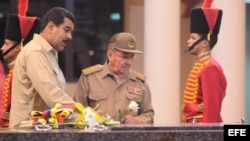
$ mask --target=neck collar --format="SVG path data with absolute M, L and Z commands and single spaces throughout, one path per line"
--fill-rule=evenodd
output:
M 210 55 L 211 57 L 211 52 L 209 50 L 208 52 L 204 52 L 196 56 L 196 60 L 200 61 L 204 59 L 209 57 Z

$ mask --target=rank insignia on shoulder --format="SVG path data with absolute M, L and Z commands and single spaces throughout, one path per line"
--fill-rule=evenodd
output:
M 138 88 L 130 86 L 127 87 L 128 92 L 134 94 L 141 95 L 141 90 Z
M 103 66 L 104 65 L 96 64 L 98 65 L 91 66 L 87 68 L 83 69 L 82 68 L 82 72 L 84 75 L 88 75 L 95 72 L 102 70 Z
M 130 70 L 131 73 L 135 75 L 135 77 L 140 79 L 144 81 L 146 80 L 146 76 L 143 74 L 134 70 Z

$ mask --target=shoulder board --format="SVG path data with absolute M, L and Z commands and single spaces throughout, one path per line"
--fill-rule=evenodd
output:
M 131 73 L 135 75 L 135 77 L 136 77 L 144 81 L 146 80 L 146 76 L 143 74 L 134 70 L 131 70 Z
M 102 70 L 103 66 L 104 65 L 96 64 L 98 65 L 91 66 L 87 68 L 83 69 L 82 68 L 82 72 L 84 75 L 88 75 L 95 72 Z

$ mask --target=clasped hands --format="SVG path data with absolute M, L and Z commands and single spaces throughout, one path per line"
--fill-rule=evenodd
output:
M 203 112 L 204 108 L 204 104 L 202 103 L 200 104 L 186 104 L 184 105 L 183 110 L 185 114 L 186 117 L 192 116 L 198 113 L 199 112 Z

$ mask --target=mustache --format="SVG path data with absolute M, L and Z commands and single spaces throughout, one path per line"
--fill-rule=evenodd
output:
M 71 40 L 67 39 L 62 41 L 67 45 L 68 45 Z

